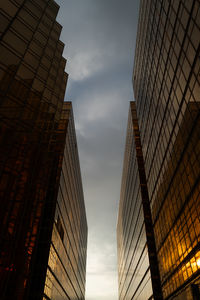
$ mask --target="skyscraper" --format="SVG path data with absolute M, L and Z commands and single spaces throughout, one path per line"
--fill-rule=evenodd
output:
M 73 299 L 84 299 L 87 228 L 75 132 L 71 104 L 63 104 L 68 74 L 64 72 L 66 60 L 62 56 L 64 45 L 59 39 L 61 27 L 56 21 L 56 17 L 59 7 L 54 0 L 35 0 L 15 1 L 1 1 L 0 82 L 0 196 L 0 289 L 1 299 L 42 299 L 44 293 L 44 298 L 51 299 Z
M 200 1 L 149 1 L 141 0 L 133 77 L 133 82 L 141 144 L 152 220 L 161 288 L 163 299 L 199 299 L 200 269 L 200 214 L 200 133 L 199 129 L 200 107 L 200 63 L 199 59 L 200 51 Z M 118 231 L 119 263 L 119 289 L 124 296 L 119 299 L 147 299 L 151 296 L 150 287 L 146 278 L 148 271 L 141 277 L 142 273 L 137 273 L 142 259 L 139 236 L 134 226 L 125 224 L 137 224 L 139 217 L 137 212 L 131 209 L 137 198 L 136 191 L 132 186 L 141 184 L 138 173 L 138 164 L 134 167 L 135 158 L 132 153 L 136 150 L 133 141 L 126 146 L 129 151 L 125 152 L 126 162 L 124 167 L 130 171 L 122 180 L 121 204 L 118 223 Z M 122 259 L 120 253 L 129 253 Z M 120 278 L 123 278 L 123 291 L 122 291 Z M 134 140 L 133 127 L 130 139 Z M 133 294 L 135 290 L 141 291 L 141 294 Z M 130 237 L 124 242 L 125 236 Z M 145 244 L 148 248 L 148 240 Z M 158 299 L 154 293 L 154 299 Z M 152 288 L 153 282 L 151 274 Z M 127 190 L 126 194 L 123 190 Z
M 59 183 L 59 187 L 54 216 L 53 232 L 52 233 L 50 251 L 47 270 L 44 293 L 45 299 L 84 299 L 85 293 L 85 282 L 87 238 L 87 223 L 84 202 L 81 177 L 77 146 L 74 123 L 71 103 L 65 101 L 63 108 L 60 125 L 58 131 L 63 129 L 66 125 L 67 132 L 64 151 L 59 164 L 61 171 Z M 58 144 L 58 139 L 56 138 L 54 143 Z
M 158 266 L 153 228 L 146 177 L 139 131 L 135 102 L 131 102 L 128 121 L 126 144 L 124 158 L 124 162 L 119 210 L 117 230 L 118 244 L 118 259 L 119 299 L 151 299 L 152 295 L 157 299 L 162 299 L 162 294 Z

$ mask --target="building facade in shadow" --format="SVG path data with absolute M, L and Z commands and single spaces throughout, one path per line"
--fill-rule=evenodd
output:
M 67 299 L 84 299 L 85 287 L 85 273 L 87 234 L 87 228 L 77 147 L 71 103 L 63 103 L 68 75 L 64 72 L 66 61 L 62 56 L 64 45 L 59 39 L 61 27 L 56 21 L 56 17 L 59 7 L 53 0 L 25 1 L 9 1 L 1 2 L 0 73 L 0 218 L 0 288 L 1 299 Z

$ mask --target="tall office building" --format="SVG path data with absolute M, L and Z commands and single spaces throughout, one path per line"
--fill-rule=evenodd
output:
M 126 144 L 124 158 L 124 162 L 119 210 L 117 230 L 118 254 L 119 299 L 150 299 L 154 293 L 155 299 L 162 299 L 162 295 L 155 243 L 148 192 L 141 144 L 135 102 L 131 102 L 128 121 Z
M 61 156 L 59 167 L 61 168 L 59 183 L 59 187 L 54 216 L 53 232 L 52 233 L 50 251 L 47 270 L 44 293 L 44 299 L 84 299 L 85 291 L 86 252 L 87 248 L 87 223 L 84 202 L 81 177 L 77 146 L 74 123 L 71 103 L 65 101 L 63 108 L 60 125 L 58 129 L 62 131 L 65 127 L 67 131 L 64 151 Z M 58 144 L 58 138 L 56 138 L 54 143 Z M 37 278 L 32 281 L 37 283 Z M 34 273 L 38 276 L 38 272 Z
M 56 17 L 59 7 L 53 0 L 10 0 L 1 2 L 0 81 L 0 226 L 0 289 L 1 299 L 7 300 L 12 299 L 84 299 L 87 228 L 80 171 L 71 103 L 63 104 L 67 80 L 67 75 L 64 70 L 66 61 L 62 56 L 64 45 L 59 39 L 61 27 L 56 21 Z
M 141 0 L 133 77 L 133 82 L 141 144 L 153 230 L 156 249 L 156 256 L 163 299 L 200 299 L 199 287 L 200 283 L 200 155 L 200 60 L 200 2 L 196 0 L 192 1 L 149 1 Z M 149 271 L 142 275 L 138 270 L 143 261 L 142 251 L 140 239 L 136 226 L 127 224 L 136 224 L 140 218 L 138 213 L 131 209 L 135 202 L 140 203 L 135 196 L 136 191 L 133 186 L 141 184 L 138 173 L 139 164 L 134 167 L 135 159 L 132 152 L 136 151 L 135 146 L 129 143 L 127 147 L 131 150 L 125 153 L 127 173 L 122 182 L 121 203 L 118 222 L 119 272 L 119 288 L 121 299 L 147 299 L 151 297 L 158 299 L 151 291 L 154 287 L 153 279 L 151 274 L 151 288 L 146 278 Z M 151 269 L 151 258 L 146 266 L 146 270 Z M 134 294 L 136 290 L 141 291 L 141 294 Z M 146 235 L 146 247 L 149 247 Z

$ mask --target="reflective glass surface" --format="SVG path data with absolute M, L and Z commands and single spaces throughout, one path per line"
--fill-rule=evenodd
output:
M 199 281 L 199 275 L 200 219 L 199 215 L 200 197 L 200 150 L 199 146 L 200 140 L 199 120 L 200 114 L 200 63 L 199 59 L 200 51 L 200 2 L 196 0 L 191 1 L 179 0 L 174 1 L 160 0 L 149 1 L 143 0 L 141 2 L 133 77 L 134 94 L 136 101 L 139 125 L 151 206 L 162 287 L 164 299 L 171 299 L 176 296 L 180 299 L 199 299 L 193 296 L 192 284 Z
M 69 293 L 70 298 L 83 299 L 85 286 L 85 267 L 87 228 L 84 207 L 77 150 L 72 113 L 70 104 L 63 104 L 68 75 L 64 72 L 66 60 L 62 56 L 64 45 L 59 39 L 61 27 L 55 20 L 59 8 L 54 0 L 7 0 L 1 1 L 0 22 L 0 168 L 0 291 L 2 300 L 15 299 L 42 299 L 44 291 L 45 278 L 49 278 L 54 287 L 48 284 L 48 293 L 53 295 L 51 299 L 59 299 Z
M 147 244 L 142 198 L 139 174 L 139 169 L 137 157 L 137 153 L 135 145 L 133 117 L 131 107 L 129 113 L 124 160 L 119 209 L 117 231 L 118 253 L 118 271 L 119 293 L 119 299 L 149 299 L 152 295 L 152 287 L 150 275 L 149 257 L 148 253 Z
M 87 234 L 87 225 L 84 202 L 78 154 L 73 115 L 71 105 L 70 103 L 64 103 L 61 119 L 65 128 L 65 119 L 67 122 L 67 132 L 63 158 L 62 157 L 61 172 L 58 195 L 56 204 L 56 208 L 49 258 L 47 275 L 45 284 L 44 295 L 47 299 L 85 299 L 85 286 L 86 264 Z

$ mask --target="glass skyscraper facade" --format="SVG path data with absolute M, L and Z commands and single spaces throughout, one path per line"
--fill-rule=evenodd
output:
M 158 267 L 155 244 L 150 205 L 149 199 L 141 144 L 136 109 L 135 102 L 131 102 L 130 107 L 128 122 L 126 142 L 122 180 L 117 230 L 118 254 L 118 270 L 119 292 L 119 299 L 151 299 L 152 295 L 156 295 L 155 299 L 162 299 L 162 295 Z
M 133 84 L 144 165 L 146 176 L 152 222 L 156 247 L 156 253 L 162 290 L 163 299 L 200 299 L 199 289 L 200 279 L 200 190 L 200 90 L 200 4 L 199 0 L 183 1 L 179 0 L 175 1 L 159 0 L 151 1 L 141 0 L 133 75 Z M 124 295 L 119 299 L 147 299 L 151 296 L 149 285 L 145 285 L 146 275 L 140 278 L 135 269 L 131 269 L 130 259 L 126 255 L 122 261 L 119 255 L 119 279 L 124 273 Z M 127 193 L 121 193 L 121 203 L 140 203 L 134 194 L 127 196 L 139 178 L 138 171 L 138 165 L 134 166 L 134 161 L 129 154 L 124 153 L 128 161 L 128 167 L 131 172 L 122 183 L 122 190 L 127 189 Z M 128 245 L 135 242 L 139 246 L 140 240 L 135 231 L 131 234 L 126 227 L 118 235 L 122 240 L 118 245 L 121 249 L 119 253 L 127 253 Z M 118 224 L 129 223 L 131 217 L 135 223 L 139 215 L 129 209 L 123 212 L 124 206 L 120 207 Z M 145 297 L 132 292 L 142 287 Z M 123 241 L 123 236 L 128 236 L 128 231 L 130 236 L 127 244 Z M 134 251 L 139 255 L 142 251 L 135 246 Z M 133 283 L 138 277 L 137 288 Z M 137 259 L 138 267 L 141 259 Z M 135 147 L 129 144 L 130 149 Z M 157 299 L 154 293 L 153 299 Z M 132 149 L 131 153 L 137 150 Z
M 86 252 L 87 248 L 87 224 L 84 201 L 79 161 L 75 130 L 71 103 L 65 101 L 61 117 L 62 125 L 67 123 L 67 132 L 65 146 L 62 161 L 60 165 L 61 169 L 58 194 L 56 205 L 49 257 L 44 292 L 44 299 L 85 299 Z
M 68 75 L 64 72 L 66 61 L 62 56 L 64 45 L 59 39 L 62 27 L 57 23 L 56 18 L 59 7 L 54 0 L 9 0 L 1 1 L 0 24 L 1 35 L 0 40 L 0 199 L 0 289 L 1 299 L 61 299 L 84 299 L 87 228 L 77 147 L 71 104 L 67 103 L 63 104 Z

